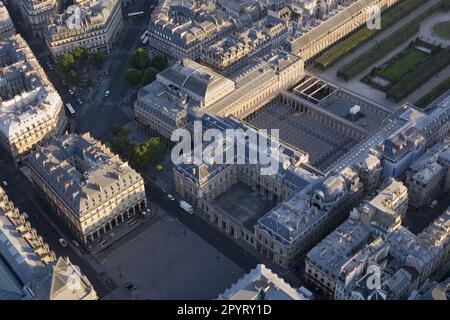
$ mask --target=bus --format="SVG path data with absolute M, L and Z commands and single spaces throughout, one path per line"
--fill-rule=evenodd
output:
M 76 113 L 74 109 L 70 103 L 67 103 L 66 106 L 70 114 L 70 115 L 74 116 Z
M 140 37 L 140 41 L 142 42 L 145 38 L 146 37 L 149 35 L 149 31 L 147 29 Z
M 128 14 L 128 18 L 130 18 L 139 17 L 144 15 L 144 11 L 136 11 L 138 12 L 133 12 Z

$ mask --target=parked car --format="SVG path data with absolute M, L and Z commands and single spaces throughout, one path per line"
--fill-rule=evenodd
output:
M 106 90 L 104 95 L 105 97 L 109 97 L 110 93 L 110 90 Z
M 175 199 L 173 195 L 169 194 L 168 193 L 167 197 L 169 200 L 174 201 Z
M 125 287 L 126 287 L 126 288 L 130 293 L 136 290 L 137 288 L 132 282 L 128 282 L 130 283 L 127 283 Z
M 69 93 L 70 95 L 74 95 L 74 91 L 71 89 L 69 89 Z
M 68 246 L 68 244 L 66 240 L 62 238 L 61 238 L 57 241 L 59 241 L 60 245 L 64 248 Z
M 72 240 L 72 243 L 75 247 L 80 248 L 81 248 L 81 246 L 76 240 Z
M 7 181 L 2 181 L 3 186 L 5 187 L 9 186 L 8 185 Z

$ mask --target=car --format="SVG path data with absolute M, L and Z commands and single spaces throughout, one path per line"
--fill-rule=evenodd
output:
M 29 216 L 26 212 L 22 212 L 22 214 L 25 219 L 29 219 Z
M 64 248 L 68 246 L 68 244 L 66 240 L 62 238 L 61 238 L 57 241 L 59 241 L 60 245 Z
M 169 194 L 167 194 L 167 198 L 172 201 L 176 200 L 175 199 L 173 195 Z
M 143 211 L 142 214 L 144 216 L 148 216 L 146 215 L 150 214 L 150 209 L 147 209 Z
M 8 185 L 7 181 L 2 181 L 3 186 L 5 187 L 9 186 Z
M 104 96 L 107 97 L 110 95 L 110 90 L 106 90 Z
M 126 287 L 126 288 L 130 293 L 136 290 L 137 288 L 132 282 L 128 282 L 130 283 L 127 283 L 125 287 Z
M 74 91 L 71 89 L 68 90 L 70 95 L 74 95 Z
M 81 99 L 77 99 L 77 101 L 81 106 L 83 103 L 83 101 Z
M 433 200 L 430 205 L 430 208 L 434 208 L 438 205 L 438 201 L 437 200 Z
M 72 240 L 72 243 L 75 247 L 80 248 L 81 248 L 81 246 L 76 240 Z

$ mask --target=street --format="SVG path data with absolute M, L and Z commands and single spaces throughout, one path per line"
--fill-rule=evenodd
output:
M 33 37 L 27 30 L 20 14 L 9 5 L 10 15 L 15 25 L 17 30 L 28 43 L 52 83 L 61 97 L 64 104 L 70 103 L 76 111 L 76 116 L 72 117 L 67 113 L 69 120 L 69 131 L 79 133 L 90 132 L 92 136 L 106 143 L 111 137 L 111 129 L 114 124 L 123 125 L 132 120 L 132 108 L 135 92 L 131 92 L 125 85 L 122 78 L 129 65 L 128 61 L 130 53 L 140 45 L 139 40 L 140 35 L 146 30 L 151 17 L 151 10 L 150 5 L 155 4 L 157 0 L 137 0 L 133 3 L 122 8 L 124 29 L 120 37 L 114 44 L 112 53 L 104 56 L 103 68 L 99 72 L 101 78 L 93 80 L 94 86 L 82 88 L 74 87 L 64 82 L 60 71 L 55 67 L 45 43 L 43 39 Z M 140 17 L 128 18 L 127 13 L 135 11 L 144 11 L 144 15 Z M 104 94 L 107 89 L 112 93 L 104 100 Z M 69 94 L 69 89 L 74 90 L 74 95 Z M 79 104 L 78 99 L 82 100 L 83 104 Z M 49 61 L 52 67 L 48 65 Z

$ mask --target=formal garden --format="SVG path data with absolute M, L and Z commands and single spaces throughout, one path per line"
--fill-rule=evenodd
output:
M 397 48 L 416 35 L 420 30 L 421 24 L 422 22 L 436 13 L 442 12 L 448 12 L 450 9 L 450 0 L 441 0 L 408 23 L 391 34 L 366 51 L 355 59 L 342 67 L 337 72 L 337 76 L 347 81 L 351 80 L 372 66 Z
M 372 69 L 370 73 L 362 79 L 363 82 L 375 88 L 386 92 L 386 97 L 398 102 L 405 98 L 445 68 L 450 65 L 450 48 L 445 49 L 434 46 L 418 39 L 416 39 L 403 51 L 379 67 Z
M 359 30 L 336 45 L 327 50 L 315 60 L 316 65 L 323 70 L 326 70 L 370 40 L 396 23 L 403 17 L 411 13 L 427 2 L 423 0 L 409 0 L 407 1 L 403 1 L 392 7 L 382 14 L 381 19 L 381 29 L 370 29 L 365 25 Z

